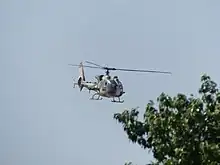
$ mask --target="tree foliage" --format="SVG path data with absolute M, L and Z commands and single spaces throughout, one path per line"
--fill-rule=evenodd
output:
M 147 148 L 151 150 L 156 161 L 150 164 L 179 165 L 215 165 L 220 164 L 220 93 L 215 82 L 207 75 L 203 75 L 201 78 L 201 86 L 198 92 L 200 97 L 197 98 L 192 95 L 188 97 L 183 94 L 178 94 L 174 97 L 171 97 L 163 92 L 157 99 L 157 105 L 152 100 L 148 103 L 142 120 L 138 119 L 139 112 L 136 108 L 129 111 L 127 110 L 121 113 L 114 114 L 114 118 L 123 125 L 124 130 L 128 136 L 128 139 L 146 149 Z

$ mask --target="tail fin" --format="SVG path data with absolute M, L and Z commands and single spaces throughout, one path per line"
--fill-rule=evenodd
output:
M 79 72 L 78 85 L 80 89 L 80 92 L 83 88 L 85 86 L 81 83 L 84 81 L 85 81 L 85 77 L 84 70 L 82 62 L 81 62 L 79 66 Z

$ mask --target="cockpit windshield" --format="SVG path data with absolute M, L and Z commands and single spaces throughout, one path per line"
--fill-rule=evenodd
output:
M 111 76 L 106 76 L 106 77 L 109 81 L 111 78 Z

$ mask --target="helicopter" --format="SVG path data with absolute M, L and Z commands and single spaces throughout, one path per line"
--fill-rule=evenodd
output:
M 125 93 L 122 82 L 119 80 L 118 76 L 110 76 L 110 71 L 117 71 L 115 70 L 122 71 L 141 72 L 161 73 L 164 74 L 171 74 L 171 72 L 167 72 L 152 70 L 147 70 L 129 69 L 115 68 L 109 67 L 105 67 L 89 61 L 85 61 L 86 63 L 91 65 L 83 65 L 81 61 L 79 65 L 72 64 L 68 64 L 68 65 L 73 66 L 78 66 L 79 68 L 79 77 L 77 81 L 77 83 L 74 79 L 73 89 L 76 86 L 80 87 L 79 88 L 81 92 L 83 88 L 85 88 L 90 92 L 91 91 L 95 92 L 94 93 L 90 99 L 91 100 L 101 100 L 104 98 L 102 97 L 108 98 L 112 98 L 111 102 L 122 103 L 124 102 L 124 100 L 121 100 L 121 96 Z M 94 81 L 90 82 L 86 81 L 85 76 L 84 67 L 97 69 L 101 69 L 106 70 L 104 74 L 96 75 L 95 77 L 96 81 Z M 116 101 L 115 98 L 119 98 Z M 97 98 L 94 97 L 97 96 Z

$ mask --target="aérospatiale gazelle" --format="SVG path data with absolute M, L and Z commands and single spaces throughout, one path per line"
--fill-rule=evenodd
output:
M 79 77 L 77 82 L 74 82 L 74 86 L 73 87 L 75 88 L 76 84 L 79 88 L 81 92 L 83 88 L 86 88 L 90 91 L 88 92 L 93 91 L 95 92 L 90 99 L 93 100 L 102 100 L 102 97 L 111 98 L 112 98 L 112 102 L 124 103 L 122 102 L 125 102 L 120 100 L 121 96 L 125 93 L 123 89 L 123 85 L 121 81 L 119 80 L 118 76 L 113 76 L 113 77 L 108 74 L 110 74 L 109 70 L 116 71 L 114 70 L 123 71 L 142 72 L 160 73 L 167 74 L 171 74 L 171 72 L 167 72 L 152 70 L 144 70 L 130 69 L 112 68 L 108 67 L 104 67 L 100 65 L 96 64 L 92 62 L 86 61 L 86 63 L 94 65 L 94 66 L 87 65 L 83 65 L 82 62 L 78 65 L 73 64 L 69 64 L 69 65 L 74 66 L 78 66 L 79 68 Z M 95 76 L 95 77 L 97 81 L 90 82 L 86 81 L 85 76 L 84 67 L 91 68 L 101 69 L 106 70 L 105 75 L 102 74 L 100 75 Z M 115 100 L 115 98 L 118 98 L 118 101 Z M 97 98 L 94 97 L 97 96 Z

